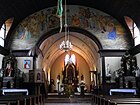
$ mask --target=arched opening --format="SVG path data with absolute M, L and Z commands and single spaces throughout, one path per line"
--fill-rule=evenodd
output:
M 128 27 L 129 28 L 131 33 L 134 40 L 134 42 L 135 46 L 140 44 L 140 40 L 139 42 L 140 38 L 140 32 L 136 24 L 130 17 L 126 16 L 124 16 L 124 18 Z
M 73 70 L 77 71 L 72 73 L 75 75 L 74 73 L 77 73 L 76 77 L 77 83 L 78 85 L 81 81 L 81 76 L 84 76 L 84 79 L 88 93 L 90 91 L 90 87 L 91 81 L 93 81 L 95 78 L 94 71 L 96 71 L 96 73 L 100 73 L 100 56 L 98 52 L 100 48 L 101 49 L 102 48 L 101 45 L 95 36 L 81 29 L 81 31 L 77 31 L 70 32 L 70 39 L 72 43 L 73 47 L 71 51 L 70 50 L 71 58 L 72 58 L 76 58 L 76 63 L 74 65 L 74 63 L 72 64 L 75 69 Z M 57 81 L 57 76 L 60 75 L 60 85 L 63 85 L 64 81 L 64 75 L 62 74 L 65 69 L 64 69 L 67 65 L 65 67 L 65 62 L 68 61 L 64 58 L 67 58 L 67 52 L 60 50 L 59 47 L 60 44 L 63 40 L 64 36 L 63 32 L 61 33 L 54 33 L 51 35 L 49 34 L 50 37 L 47 37 L 45 40 L 38 42 L 39 49 L 41 50 L 44 56 L 43 60 L 42 61 L 42 66 L 47 75 L 47 78 L 50 84 L 53 79 L 55 86 L 53 91 L 57 91 L 58 90 Z M 74 82 L 74 78 L 72 78 L 73 84 Z M 96 82 L 96 85 L 98 85 L 98 82 Z M 75 61 L 74 59 L 71 60 L 74 61 Z M 74 28 L 70 28 L 73 29 L 74 31 Z M 45 38 L 47 35 L 46 33 L 46 35 Z M 41 37 L 40 39 L 42 39 Z M 71 67 L 70 65 L 69 67 Z M 98 46 L 99 45 L 101 46 Z
M 4 46 L 5 40 L 10 29 L 12 25 L 14 18 L 10 18 L 6 20 L 3 24 L 0 30 L 0 44 L 3 48 Z

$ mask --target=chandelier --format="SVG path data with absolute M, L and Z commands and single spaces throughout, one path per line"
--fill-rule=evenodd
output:
M 60 45 L 60 49 L 66 51 L 68 51 L 72 49 L 72 45 L 70 41 L 68 40 L 66 41 L 62 41 Z
M 66 51 L 70 51 L 72 48 L 72 44 L 69 39 L 69 34 L 70 36 L 67 22 L 67 14 L 66 10 L 67 12 L 66 4 L 66 0 L 65 1 L 65 25 L 64 23 L 65 31 L 64 35 L 66 36 L 64 36 L 65 38 L 61 43 L 59 47 L 61 48 L 59 49 Z

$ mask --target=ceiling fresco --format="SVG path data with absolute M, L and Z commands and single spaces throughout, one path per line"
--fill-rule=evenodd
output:
M 75 27 L 79 27 L 86 30 L 90 32 L 97 37 L 100 42 L 102 45 L 103 49 L 128 49 L 130 46 L 128 42 L 129 42 L 127 35 L 125 32 L 125 31 L 121 24 L 115 19 L 109 15 L 102 12 L 93 8 L 86 7 L 73 5 L 69 5 L 68 8 L 67 12 L 68 16 L 68 22 L 69 26 Z M 32 48 L 37 42 L 39 38 L 50 30 L 54 29 L 59 27 L 59 20 L 56 16 L 56 7 L 52 7 L 50 8 L 44 9 L 31 15 L 23 20 L 17 27 L 14 32 L 12 36 L 13 36 L 12 40 L 11 49 L 14 50 L 28 50 Z M 50 42 L 46 42 L 47 46 L 51 46 L 49 44 Z M 58 36 L 58 38 L 60 37 L 62 36 Z M 53 42 L 53 38 L 52 40 L 51 42 Z

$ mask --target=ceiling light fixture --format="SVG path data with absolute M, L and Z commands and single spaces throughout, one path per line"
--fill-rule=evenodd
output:
M 61 42 L 60 46 L 59 46 L 61 50 L 68 51 L 70 51 L 72 48 L 72 44 L 69 39 L 69 34 L 70 36 L 69 31 L 69 30 L 67 22 L 67 11 L 66 4 L 66 0 L 65 1 L 65 13 L 64 11 L 65 15 L 65 25 L 64 23 L 65 31 L 65 40 Z

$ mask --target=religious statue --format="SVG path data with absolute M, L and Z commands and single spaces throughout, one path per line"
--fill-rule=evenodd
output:
M 82 96 L 83 94 L 84 96 L 84 94 L 87 89 L 84 79 L 84 75 L 82 73 L 81 78 L 81 80 L 79 84 L 79 87 L 77 87 L 78 92 L 80 92 Z
M 6 77 L 9 76 L 13 76 L 13 66 L 11 62 L 8 62 L 6 67 L 6 71 L 5 75 Z
M 58 75 L 57 78 L 58 81 L 60 81 L 60 75 Z
M 84 77 L 82 73 L 81 77 L 81 81 L 84 81 Z
M 136 68 L 135 66 L 134 74 L 135 72 L 135 77 L 140 77 L 140 70 L 138 66 Z
M 9 77 L 14 77 L 18 75 L 19 74 L 16 74 L 18 69 L 17 66 L 17 61 L 15 57 L 12 53 L 11 51 L 9 55 L 4 57 L 2 62 L 3 76 L 5 77 L 9 76 L 7 77 L 11 76 Z
M 57 80 L 57 85 L 56 83 L 57 87 L 56 87 L 59 94 L 60 90 L 60 75 L 58 73 Z
M 106 71 L 106 75 L 107 77 L 111 77 L 110 65 L 108 64 L 107 63 Z
M 95 85 L 94 79 L 92 82 L 91 80 L 90 88 L 90 92 L 93 93 Z

